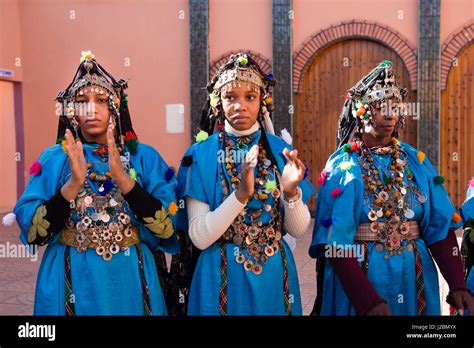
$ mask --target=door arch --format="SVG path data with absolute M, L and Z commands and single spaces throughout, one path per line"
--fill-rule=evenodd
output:
M 338 42 L 320 51 L 313 59 L 302 78 L 301 85 L 301 93 L 295 95 L 295 146 L 300 152 L 302 157 L 309 166 L 309 177 L 316 186 L 320 171 L 324 168 L 327 159 L 334 152 L 336 135 L 339 115 L 343 106 L 347 90 L 351 87 L 382 60 L 389 60 L 393 62 L 398 82 L 401 86 L 410 87 L 410 75 L 402 59 L 394 50 L 378 42 L 364 39 L 353 39 Z M 407 124 L 401 135 L 401 140 L 405 141 L 416 147 L 417 135 L 417 121 L 407 117 Z M 416 102 L 416 95 L 415 91 L 410 91 L 406 100 Z M 309 207 L 314 208 L 315 201 L 313 197 Z

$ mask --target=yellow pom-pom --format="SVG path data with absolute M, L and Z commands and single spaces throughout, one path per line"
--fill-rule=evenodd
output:
M 201 130 L 195 137 L 197 142 L 201 142 L 207 140 L 209 136 L 207 132 Z
M 424 163 L 423 162 L 426 156 L 425 155 L 422 151 L 420 151 L 417 153 L 417 157 L 420 163 Z
M 212 93 L 209 95 L 210 99 L 210 104 L 212 107 L 216 107 L 217 105 L 219 100 L 219 96 L 213 93 Z

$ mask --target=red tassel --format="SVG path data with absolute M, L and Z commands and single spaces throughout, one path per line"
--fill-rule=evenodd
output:
M 137 136 L 131 131 L 127 131 L 125 135 L 125 141 L 131 140 L 132 139 L 137 139 Z
M 341 194 L 341 189 L 339 188 L 335 188 L 337 189 L 334 189 L 331 193 L 332 198 L 336 198 L 337 197 Z
M 32 175 L 39 175 L 41 173 L 42 167 L 40 162 L 39 161 L 35 161 L 31 166 L 29 169 L 29 174 Z

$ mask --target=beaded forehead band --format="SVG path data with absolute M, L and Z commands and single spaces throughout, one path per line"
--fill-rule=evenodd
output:
M 73 96 L 82 95 L 88 92 L 96 93 L 101 94 L 106 94 L 106 96 L 112 95 L 116 96 L 117 94 L 113 87 L 104 77 L 95 74 L 89 75 L 91 74 L 87 74 L 73 85 L 70 90 L 70 94 Z M 91 89 L 85 88 L 91 86 Z
M 264 88 L 264 84 L 261 77 L 259 73 L 253 69 L 249 68 L 250 69 L 244 69 L 237 67 L 236 68 L 224 71 L 216 83 L 214 87 L 214 91 L 219 91 L 222 87 L 226 85 L 230 82 L 239 81 L 247 82 L 252 84 L 257 87 Z

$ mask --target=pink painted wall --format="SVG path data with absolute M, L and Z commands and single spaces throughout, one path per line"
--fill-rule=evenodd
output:
M 35 160 L 42 150 L 56 141 L 57 121 L 53 99 L 57 92 L 69 85 L 78 66 L 81 51 L 91 49 L 98 61 L 116 78 L 129 78 L 128 100 L 134 126 L 140 140 L 156 148 L 170 165 L 178 167 L 180 158 L 189 145 L 189 26 L 188 0 L 107 0 L 87 1 L 21 0 L 20 5 L 20 21 L 22 34 L 23 78 L 26 162 L 26 169 Z M 185 134 L 166 134 L 165 104 L 183 103 L 185 107 Z M 131 66 L 125 66 L 128 58 Z
M 417 46 L 418 28 L 418 0 L 304 0 L 293 0 L 294 19 L 293 24 L 293 47 L 295 51 L 299 49 L 304 42 L 319 31 L 332 25 L 336 25 L 343 21 L 355 20 L 367 20 L 377 22 L 381 24 L 386 25 L 402 34 L 412 45 Z M 403 16 L 399 19 L 400 14 Z
M 239 49 L 250 50 L 257 52 L 270 59 L 272 55 L 272 0 L 209 0 L 209 58 L 211 62 L 219 58 L 225 53 Z
M 16 60 L 16 58 L 21 58 L 21 42 L 20 19 L 20 15 L 19 0 L 0 0 L 0 68 L 5 69 L 13 70 L 15 74 L 13 78 L 9 78 L 10 80 L 21 81 L 22 77 L 22 71 L 21 66 L 15 66 L 22 63 Z
M 134 126 L 141 141 L 156 147 L 170 165 L 177 167 L 181 156 L 189 145 L 189 77 L 191 60 L 189 56 L 189 23 L 188 0 L 5 0 L 0 0 L 0 67 L 15 70 L 15 80 L 22 81 L 23 93 L 25 136 L 25 167 L 28 168 L 44 148 L 55 142 L 57 121 L 53 97 L 70 82 L 77 67 L 81 50 L 91 49 L 101 63 L 116 77 L 130 78 L 128 95 Z M 418 0 L 293 0 L 294 17 L 293 24 L 293 50 L 299 49 L 304 41 L 320 30 L 343 21 L 362 19 L 379 22 L 400 32 L 412 45 L 417 46 L 417 34 Z M 209 0 L 209 46 L 210 62 L 227 52 L 238 49 L 250 49 L 272 59 L 272 0 Z M 474 0 L 442 0 L 441 33 L 442 40 L 474 17 Z M 165 105 L 179 103 L 185 106 L 185 134 L 166 134 Z M 16 56 L 21 59 L 21 67 L 14 67 Z M 131 66 L 124 66 L 128 57 Z
M 0 163 L 1 167 L 0 174 L 0 211 L 8 210 L 12 208 L 17 200 L 16 187 L 16 167 L 17 163 L 15 160 L 16 144 L 14 134 L 15 134 L 14 107 L 13 101 L 14 95 L 13 83 L 4 81 L 0 81 Z
M 441 45 L 442 45 L 448 36 L 459 29 L 470 21 L 474 20 L 474 0 L 441 0 L 441 21 L 440 25 L 441 29 L 440 39 Z

